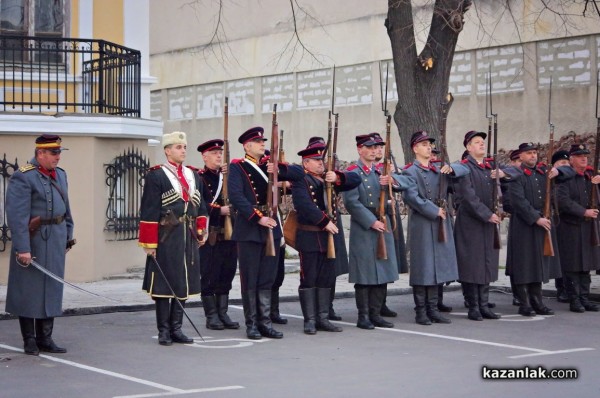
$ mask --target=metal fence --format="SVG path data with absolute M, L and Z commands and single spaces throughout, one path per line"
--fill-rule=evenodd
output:
M 94 40 L 0 35 L 0 62 L 1 66 L 0 111 L 29 112 L 78 112 L 140 117 L 141 99 L 141 52 L 102 40 Z
M 2 159 L 0 159 L 0 252 L 4 252 L 6 250 L 7 242 L 11 241 L 10 231 L 6 222 L 6 189 L 9 180 L 13 173 L 19 168 L 17 159 L 12 163 L 8 161 L 5 153 Z
M 105 165 L 106 179 L 106 184 L 109 188 L 109 196 L 106 217 L 105 231 L 113 232 L 116 240 L 134 240 L 138 238 L 138 231 L 140 219 L 139 211 L 145 174 L 150 166 L 149 160 L 139 151 L 133 147 L 114 159 L 112 163 Z

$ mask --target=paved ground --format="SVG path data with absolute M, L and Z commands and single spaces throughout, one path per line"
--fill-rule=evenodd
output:
M 388 298 L 390 306 L 400 312 L 393 329 L 360 330 L 354 326 L 356 315 L 353 299 L 337 299 L 336 307 L 345 320 L 337 323 L 345 328 L 341 334 L 320 332 L 315 336 L 303 335 L 298 301 L 284 302 L 281 309 L 290 319 L 289 324 L 278 328 L 286 334 L 283 340 L 263 340 L 256 342 L 246 340 L 242 329 L 235 331 L 207 331 L 200 307 L 190 309 L 190 314 L 204 336 L 204 343 L 198 337 L 195 344 L 164 347 L 157 345 L 153 311 L 143 311 L 63 317 L 56 321 L 55 339 L 70 351 L 63 355 L 52 354 L 35 357 L 23 355 L 17 320 L 0 320 L 0 396 L 15 398 L 37 396 L 62 397 L 147 397 L 170 396 L 195 397 L 297 397 L 316 396 L 339 397 L 374 396 L 382 397 L 403 396 L 409 397 L 434 396 L 459 397 L 475 396 L 498 397 L 531 395 L 552 397 L 561 396 L 598 396 L 600 388 L 597 381 L 600 343 L 597 332 L 600 325 L 600 313 L 573 314 L 565 306 L 548 299 L 548 304 L 556 310 L 557 316 L 526 318 L 517 315 L 508 295 L 493 291 L 492 298 L 498 305 L 497 310 L 504 315 L 501 320 L 477 322 L 467 321 L 459 290 L 446 294 L 446 301 L 456 308 L 450 325 L 421 326 L 414 324 L 411 295 L 395 295 Z M 482 366 L 502 368 L 543 367 L 547 369 L 571 368 L 579 371 L 577 380 L 511 381 L 482 380 Z M 242 312 L 238 305 L 229 310 L 233 318 L 242 320 Z M 194 331 L 186 322 L 185 331 L 190 337 Z

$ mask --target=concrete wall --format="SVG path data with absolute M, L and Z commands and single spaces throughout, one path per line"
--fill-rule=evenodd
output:
M 66 170 L 69 182 L 69 194 L 75 226 L 74 236 L 77 240 L 77 245 L 67 254 L 66 279 L 77 282 L 97 280 L 112 274 L 125 272 L 128 267 L 144 265 L 145 257 L 141 249 L 137 247 L 136 241 L 114 241 L 114 235 L 104 231 L 106 220 L 105 214 L 109 196 L 104 165 L 109 163 L 126 149 L 134 146 L 141 149 L 145 155 L 151 155 L 154 151 L 149 151 L 146 139 L 123 139 L 63 136 L 63 145 L 69 149 L 61 154 L 60 167 Z M 2 152 L 6 151 L 8 160 L 12 162 L 16 156 L 21 166 L 32 158 L 35 136 L 27 135 L 0 135 L 0 144 Z M 6 283 L 8 275 L 8 264 L 12 249 L 9 243 L 5 251 L 0 253 L 0 283 Z M 151 164 L 155 161 L 152 155 Z

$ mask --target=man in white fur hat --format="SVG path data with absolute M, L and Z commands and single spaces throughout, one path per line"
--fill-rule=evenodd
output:
M 200 294 L 200 271 L 198 247 L 204 243 L 204 233 L 207 227 L 207 209 L 202 197 L 202 186 L 198 173 L 188 166 L 182 165 L 186 157 L 187 142 L 185 132 L 174 132 L 163 136 L 162 143 L 166 159 L 165 163 L 152 167 L 146 175 L 140 211 L 139 245 L 143 247 L 147 257 L 143 288 L 155 300 L 159 345 L 169 345 L 173 343 L 192 343 L 193 339 L 186 336 L 181 330 L 183 315 L 183 305 L 188 298 Z M 180 307 L 175 300 L 180 300 Z M 162 271 L 158 269 L 157 262 Z

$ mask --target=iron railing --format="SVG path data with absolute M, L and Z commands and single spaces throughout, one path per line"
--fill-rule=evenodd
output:
M 108 114 L 135 117 L 140 117 L 141 97 L 141 52 L 102 40 L 40 37 L 10 36 L 0 35 L 0 67 L 1 65 L 0 111 L 10 112 L 79 113 Z
M 139 211 L 145 174 L 150 166 L 149 160 L 136 149 L 132 148 L 123 152 L 123 154 L 115 158 L 112 163 L 105 165 L 106 177 L 106 184 L 109 188 L 109 196 L 106 217 L 105 231 L 115 232 L 115 240 L 134 240 L 138 238 L 140 215 Z
M 11 241 L 10 231 L 6 222 L 6 189 L 9 180 L 13 173 L 19 168 L 17 159 L 16 158 L 13 164 L 6 159 L 6 153 L 0 161 L 0 252 L 6 251 L 7 242 Z

